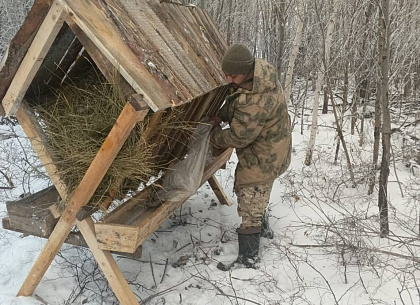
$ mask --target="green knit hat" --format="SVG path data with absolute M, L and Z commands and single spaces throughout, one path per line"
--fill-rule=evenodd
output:
M 230 74 L 234 75 L 243 74 L 247 74 L 253 69 L 255 60 L 250 50 L 243 44 L 234 44 L 229 47 L 226 51 L 222 60 L 222 69 L 225 74 Z

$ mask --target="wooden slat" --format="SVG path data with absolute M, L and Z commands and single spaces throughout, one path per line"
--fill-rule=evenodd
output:
M 99 10 L 94 1 L 68 0 L 58 0 L 66 9 L 75 22 L 120 73 L 135 90 L 138 93 L 143 95 L 146 103 L 155 111 L 172 106 L 171 100 L 177 99 L 174 92 L 164 91 L 158 80 L 154 79 L 140 61 L 125 43 L 120 34 L 107 17 Z
M 109 283 L 112 289 L 119 301 L 121 305 L 130 305 L 139 304 L 135 296 L 115 261 L 110 252 L 99 249 L 95 234 L 95 230 L 92 218 L 89 217 L 80 222 L 77 222 L 77 226 L 82 234 Z
M 223 189 L 214 175 L 213 175 L 209 178 L 208 182 L 221 204 L 231 206 L 233 205 L 232 201 L 228 198 Z
M 37 34 L 26 55 L 18 69 L 2 102 L 6 115 L 14 115 L 18 109 L 25 93 L 39 68 L 42 63 L 44 57 L 47 53 L 55 37 L 62 26 L 67 13 L 63 9 L 59 3 L 56 0 L 52 5 L 48 13 L 40 27 Z
M 2 219 L 2 225 L 4 229 L 21 233 L 25 235 L 29 235 L 38 237 L 45 238 L 45 236 L 38 235 L 37 232 L 23 230 L 15 227 L 10 224 L 10 219 L 6 217 Z M 84 247 L 87 247 L 87 245 L 80 233 L 76 232 L 71 232 L 66 238 L 64 242 L 65 243 L 72 245 Z
M 80 232 L 71 232 L 66 238 L 64 242 L 66 244 L 88 248 L 88 246 L 84 238 Z M 10 225 L 10 220 L 7 216 L 2 219 L 2 225 L 3 229 L 4 229 L 21 233 L 25 236 L 34 236 L 44 238 L 49 238 L 47 237 L 36 234 L 36 232 L 22 230 Z M 133 253 L 127 253 L 115 251 L 111 251 L 110 253 L 130 258 L 140 259 L 142 255 L 142 248 L 141 246 Z
M 12 227 L 28 232 L 34 232 L 34 235 L 49 236 L 53 229 L 57 221 L 51 213 L 48 207 L 61 200 L 57 191 L 53 186 L 21 199 L 13 201 L 6 201 L 6 207 L 10 222 Z
M 83 31 L 76 23 L 72 18 L 67 18 L 66 22 L 69 26 L 78 39 L 101 72 L 108 81 L 110 83 L 117 83 L 121 88 L 121 90 L 124 94 L 124 96 L 132 95 L 136 92 L 118 72 L 118 71 L 107 58 L 99 49 L 87 35 Z
M 15 36 L 10 43 L 5 55 L 0 66 L 0 101 L 2 101 L 12 81 L 14 76 L 27 52 L 38 30 L 49 10 L 51 6 L 51 0 L 37 0 L 32 6 L 24 22 Z M 2 105 L 0 108 L 0 115 L 5 115 Z
M 157 208 L 140 209 L 136 212 L 140 215 L 131 225 L 110 223 L 102 223 L 100 222 L 95 224 L 96 236 L 101 249 L 128 252 L 133 251 L 150 236 L 153 232 L 157 230 L 164 221 L 186 201 L 173 202 L 167 201 Z M 216 158 L 205 168 L 200 185 L 204 184 L 219 168 L 229 160 L 233 149 L 228 149 Z M 133 209 L 130 213 L 136 213 Z
M 177 40 L 180 37 L 174 37 L 150 7 L 151 4 L 146 2 L 145 0 L 139 0 L 142 7 L 141 11 L 135 8 L 138 4 L 131 1 L 120 1 L 121 4 L 125 6 L 126 10 L 131 16 L 133 20 L 153 44 L 156 49 L 159 50 L 160 55 L 166 60 L 166 64 L 182 82 L 184 82 L 187 88 L 191 91 L 192 97 L 198 96 L 211 88 L 202 87 L 207 85 L 208 81 L 205 79 L 192 60 L 186 56 L 184 49 L 182 48 Z M 159 9 L 164 9 L 160 4 Z M 177 25 L 173 24 L 174 28 Z
M 44 247 L 35 263 L 18 293 L 19 296 L 28 296 L 32 294 L 37 286 L 69 233 L 76 219 L 76 215 L 80 208 L 86 204 L 91 198 L 107 171 L 137 122 L 143 120 L 149 109 L 138 111 L 129 103 L 127 103 L 88 169 L 82 180 L 68 200 L 65 210 Z
M 165 25 L 168 31 L 170 31 L 174 37 L 182 47 L 187 56 L 190 60 L 199 70 L 199 72 L 205 79 L 203 83 L 208 91 L 225 82 L 223 75 L 220 70 L 220 63 L 222 56 L 214 54 L 215 44 L 210 44 L 208 33 L 207 24 L 197 19 L 191 17 L 197 11 L 203 10 L 199 7 L 193 8 L 187 8 L 183 6 L 172 5 L 167 3 L 163 3 L 159 5 L 151 3 L 150 6 Z M 183 61 L 182 56 L 179 60 Z
M 45 145 L 46 143 L 46 137 L 39 123 L 29 108 L 26 103 L 22 103 L 16 114 L 18 120 L 20 124 L 42 164 L 45 168 L 50 178 L 57 190 L 61 198 L 63 199 L 67 198 L 68 193 L 66 185 L 60 177 L 58 173 L 57 167 L 55 165 L 50 153 Z

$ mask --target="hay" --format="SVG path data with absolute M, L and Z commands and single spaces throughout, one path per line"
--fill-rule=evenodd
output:
M 52 93 L 44 97 L 42 101 L 37 101 L 35 107 L 48 141 L 47 145 L 60 174 L 70 193 L 77 187 L 111 129 L 124 106 L 126 101 L 117 84 L 108 83 L 97 71 L 91 71 L 80 80 L 69 81 L 57 89 L 51 89 Z M 142 135 L 147 127 L 148 118 L 136 125 L 136 126 L 109 169 L 102 182 L 99 186 L 89 204 L 96 206 L 108 193 L 113 193 L 118 198 L 124 197 L 129 190 L 135 191 L 142 184 L 146 183 L 154 177 L 168 165 L 158 161 L 154 138 L 158 137 L 161 141 L 168 137 L 172 128 L 190 130 L 189 125 L 179 121 L 180 115 L 173 110 L 169 115 L 164 116 L 154 130 L 150 141 L 146 142 Z

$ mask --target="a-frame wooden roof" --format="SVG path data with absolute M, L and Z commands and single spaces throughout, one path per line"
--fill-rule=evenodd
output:
M 198 7 L 191 7 L 155 0 L 36 0 L 32 9 L 21 28 L 9 47 L 9 54 L 0 67 L 0 99 L 7 115 L 11 115 L 15 113 L 33 80 L 38 77 L 40 68 L 67 63 L 71 63 L 79 54 L 72 49 L 75 43 L 66 27 L 79 38 L 78 33 L 89 39 L 95 47 L 120 73 L 131 87 L 142 96 L 151 109 L 156 111 L 192 100 L 224 84 L 224 78 L 220 68 L 220 60 L 227 46 L 207 14 Z M 60 67 L 61 71 L 69 67 Z

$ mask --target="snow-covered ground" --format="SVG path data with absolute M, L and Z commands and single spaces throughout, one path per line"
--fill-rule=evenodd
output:
M 235 269 L 228 273 L 216 269 L 217 262 L 234 260 L 237 252 L 236 227 L 240 222 L 235 205 L 231 207 L 220 205 L 207 183 L 161 226 L 143 245 L 142 257 L 139 261 L 115 255 L 119 265 L 142 304 L 212 304 L 358 304 L 420 304 L 419 285 L 420 278 L 419 263 L 419 182 L 402 163 L 400 158 L 401 138 L 394 136 L 395 171 L 391 168 L 389 187 L 391 233 L 389 238 L 379 238 L 377 193 L 367 196 L 367 173 L 371 163 L 372 125 L 368 121 L 365 145 L 359 148 L 357 135 L 350 136 L 348 125 L 344 128 L 354 168 L 356 187 L 352 187 L 345 159 L 341 149 L 337 164 L 333 164 L 336 143 L 332 114 L 320 115 L 320 127 L 312 165 L 308 167 L 303 165 L 309 133 L 309 116 L 304 116 L 304 135 L 300 134 L 300 117 L 294 129 L 292 163 L 289 171 L 275 181 L 269 207 L 270 223 L 275 232 L 274 240 L 262 239 L 260 254 L 262 259 L 259 269 Z M 19 304 L 118 304 L 88 249 L 64 245 L 32 297 L 16 297 L 17 292 L 47 240 L 0 229 L 0 305 Z M 7 215 L 5 201 L 15 199 L 22 193 L 38 191 L 48 184 L 27 164 L 33 162 L 27 150 L 21 149 L 28 145 L 23 137 L 1 140 L 2 164 L 7 164 L 15 185 L 14 190 L 0 190 L 0 218 Z M 217 177 L 229 196 L 236 202 L 232 189 L 236 160 L 234 155 L 225 169 L 218 172 Z M 1 134 L 9 134 L 12 130 L 3 124 Z M 13 129 L 21 135 L 18 126 Z

